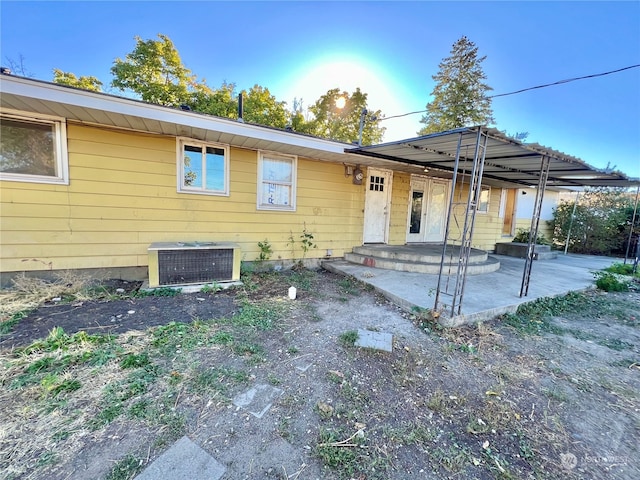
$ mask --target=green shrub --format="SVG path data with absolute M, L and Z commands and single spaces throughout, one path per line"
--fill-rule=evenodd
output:
M 258 246 L 260 250 L 260 253 L 257 261 L 260 262 L 268 261 L 271 257 L 273 253 L 272 247 L 268 239 L 263 240 L 265 241 L 258 242 Z
M 528 243 L 529 241 L 530 231 L 525 229 L 520 228 L 517 232 L 512 241 L 512 242 L 517 243 Z M 544 234 L 538 234 L 535 243 L 541 245 L 551 245 L 551 242 L 545 238 Z
M 594 272 L 595 283 L 598 288 L 607 292 L 625 292 L 629 290 L 629 281 L 614 273 L 602 271 L 598 272 Z
M 618 263 L 611 264 L 611 266 L 604 269 L 607 272 L 620 275 L 633 275 L 633 264 L 629 263 L 630 264 Z M 640 270 L 635 273 L 635 275 L 640 277 Z

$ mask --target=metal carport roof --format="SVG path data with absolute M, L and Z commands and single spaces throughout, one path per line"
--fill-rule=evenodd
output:
M 456 158 L 458 143 L 461 137 L 460 163 L 462 169 L 466 160 L 473 162 L 474 152 L 478 132 L 480 128 L 487 136 L 487 145 L 484 164 L 483 183 L 499 187 L 508 187 L 539 186 L 541 160 L 544 155 L 549 158 L 549 172 L 546 187 L 573 187 L 596 186 L 625 187 L 640 185 L 640 179 L 630 178 L 621 172 L 601 170 L 591 166 L 580 159 L 537 144 L 525 144 L 508 137 L 497 129 L 476 126 L 462 128 L 409 139 L 369 146 L 346 148 L 345 152 L 427 168 L 435 175 L 439 171 L 445 176 L 453 171 Z
M 477 208 L 483 183 L 498 187 L 537 187 L 520 296 L 527 296 L 544 192 L 549 188 L 606 186 L 621 187 L 640 186 L 640 180 L 630 178 L 620 172 L 596 169 L 580 159 L 537 144 L 526 144 L 510 138 L 497 130 L 479 126 L 462 128 L 399 141 L 371 146 L 348 148 L 346 152 L 403 165 L 412 165 L 431 175 L 450 177 L 452 182 L 443 246 L 442 259 L 447 255 L 447 244 L 460 245 L 457 262 L 450 262 L 456 265 L 455 273 L 441 261 L 434 306 L 434 311 L 450 310 L 451 318 L 461 314 L 467 271 Z M 467 201 L 463 202 L 460 195 L 453 199 L 457 183 L 468 184 Z M 460 231 L 451 231 L 452 218 Z M 463 211 L 453 206 L 465 206 Z

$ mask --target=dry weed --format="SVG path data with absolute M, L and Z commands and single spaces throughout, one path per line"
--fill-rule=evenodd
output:
M 31 277 L 21 273 L 13 279 L 11 288 L 0 291 L 0 321 L 5 321 L 10 319 L 17 313 L 33 309 L 55 298 L 72 297 L 76 300 L 86 300 L 90 296 L 86 293 L 88 286 L 92 283 L 92 278 L 85 274 L 69 271 L 55 272 L 51 281 L 36 277 Z

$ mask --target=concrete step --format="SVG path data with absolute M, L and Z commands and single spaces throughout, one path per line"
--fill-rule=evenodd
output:
M 345 253 L 344 258 L 348 262 L 375 268 L 417 273 L 434 274 L 438 274 L 440 270 L 440 257 L 429 262 L 382 257 L 378 256 L 366 255 L 355 253 Z M 474 263 L 469 262 L 467 266 L 467 275 L 478 275 L 497 271 L 500 267 L 500 263 L 496 258 L 485 256 L 485 262 L 480 262 L 474 257 Z M 458 257 L 445 257 L 445 265 L 443 273 L 447 274 L 456 275 Z
M 528 243 L 508 242 L 504 242 L 502 243 L 496 243 L 496 254 L 505 255 L 520 258 L 526 258 L 527 255 Z M 534 260 L 545 260 L 557 258 L 557 253 L 551 250 L 550 245 L 540 245 L 536 244 L 534 247 Z
M 385 245 L 366 245 L 353 248 L 353 253 L 356 254 L 383 259 L 403 261 L 430 264 L 440 264 L 442 252 L 442 246 L 429 245 L 421 248 L 419 245 L 412 244 L 410 245 L 395 245 L 391 246 Z M 488 253 L 482 250 L 472 249 L 469 258 L 468 264 L 480 264 L 488 261 Z M 456 246 L 448 246 L 446 252 L 447 256 L 454 258 L 453 262 L 457 262 L 460 247 Z

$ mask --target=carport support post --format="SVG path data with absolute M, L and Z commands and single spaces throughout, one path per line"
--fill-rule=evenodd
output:
M 575 200 L 570 219 L 570 222 L 564 250 L 564 255 L 567 255 L 570 238 L 573 223 L 575 218 L 575 214 L 580 195 L 580 192 L 578 192 Z
M 478 127 L 475 143 L 473 162 L 469 179 L 469 191 L 466 203 L 454 201 L 460 157 L 462 134 L 460 135 L 457 147 L 448 212 L 445 229 L 445 236 L 438 280 L 434 310 L 439 311 L 439 300 L 442 295 L 447 295 L 451 297 L 451 317 L 460 315 L 466 280 L 467 269 L 471 248 L 471 244 L 477 208 L 480 196 L 485 157 L 488 137 L 482 127 Z M 442 279 L 444 267 L 444 259 L 446 254 L 450 232 L 450 219 L 455 214 L 453 210 L 454 204 L 465 207 L 463 228 L 460 234 L 460 243 L 455 280 L 455 286 L 453 292 L 448 290 L 448 279 L 443 292 Z M 470 160 L 465 157 L 465 161 Z
M 547 182 L 550 164 L 550 158 L 544 155 L 541 160 L 541 165 L 537 190 L 534 208 L 532 216 L 527 253 L 519 297 L 528 296 L 528 291 L 536 241 L 537 237 L 542 205 Z
M 469 193 L 465 213 L 465 220 L 462 235 L 456 282 L 457 305 L 453 301 L 452 310 L 452 317 L 456 315 L 460 315 L 462 311 L 462 304 L 466 282 L 467 270 L 472 244 L 472 240 L 477 210 L 479 204 L 488 136 L 483 133 L 483 129 L 479 126 L 476 141 L 473 166 L 469 186 Z M 457 313 L 454 312 L 457 307 Z
M 631 222 L 629 236 L 625 255 L 624 264 L 626 264 L 629 257 L 630 248 L 632 241 L 633 234 L 635 225 L 636 214 L 637 214 L 638 203 L 640 192 L 640 184 L 637 188 L 635 200 L 634 209 Z M 640 243 L 640 238 L 637 242 Z
M 453 211 L 455 191 L 456 187 L 461 148 L 462 139 L 463 137 L 461 132 L 458 137 L 455 160 L 452 174 L 451 187 L 449 198 L 448 212 L 446 217 L 443 247 L 438 277 L 437 287 L 435 296 L 434 309 L 437 313 L 439 309 L 439 304 L 441 293 L 441 284 L 444 267 L 444 261 L 446 254 L 448 236 L 449 238 L 450 222 Z

